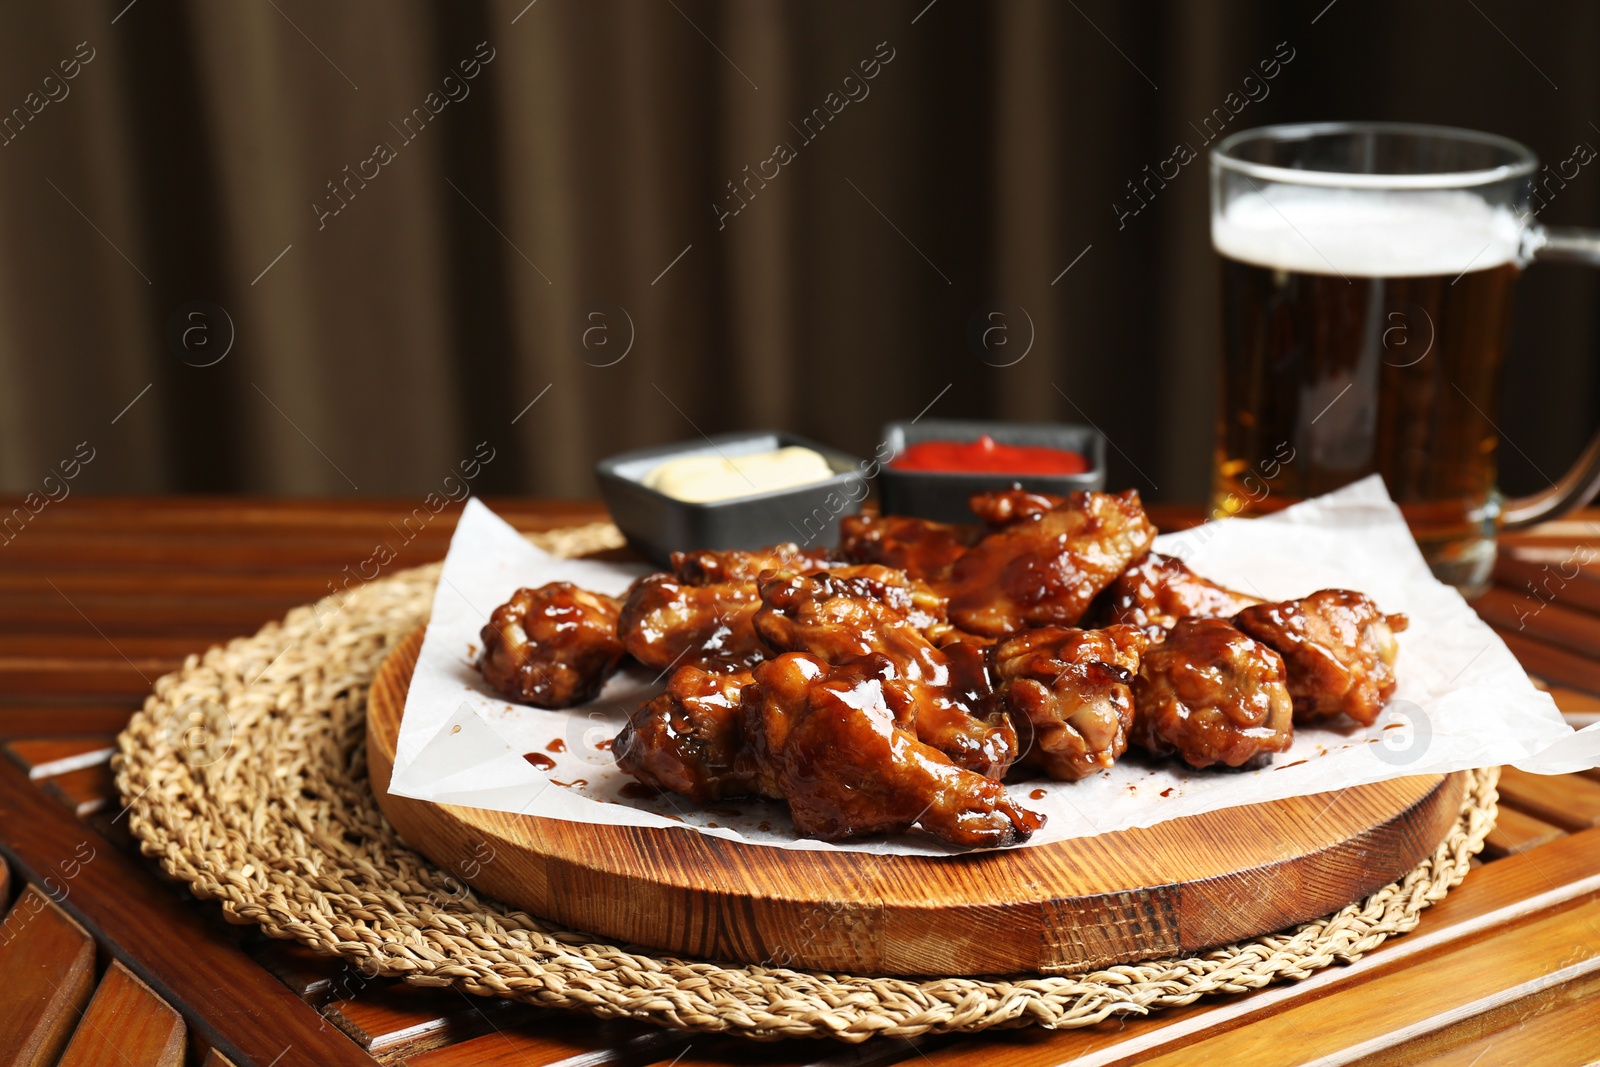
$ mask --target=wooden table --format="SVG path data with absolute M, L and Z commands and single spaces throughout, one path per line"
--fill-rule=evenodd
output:
M 401 1063 L 424 1067 L 572 1064 L 913 1064 L 1338 1063 L 1520 1064 L 1589 1062 L 1600 1049 L 1600 773 L 1550 778 L 1505 773 L 1500 822 L 1477 869 L 1409 935 L 1386 944 L 1354 966 L 1329 968 L 1307 981 L 1074 1032 L 1011 1031 L 849 1047 L 805 1041 L 760 1046 L 732 1037 L 684 1035 L 362 977 L 340 964 L 221 921 L 217 906 L 192 900 L 133 849 L 107 767 L 113 736 L 159 676 L 209 644 L 245 633 L 326 592 L 395 530 L 418 501 L 101 500 L 76 495 L 0 532 L 0 902 L 10 911 L 0 927 L 0 1063 L 316 1065 Z M 1600 511 L 1511 539 L 1494 589 L 1476 604 L 1565 712 L 1600 713 Z M 490 502 L 521 529 L 542 529 L 600 518 L 592 504 Z M 455 517 L 443 512 L 400 550 L 395 568 L 442 558 Z M 1193 520 L 1182 511 L 1155 515 L 1165 529 Z

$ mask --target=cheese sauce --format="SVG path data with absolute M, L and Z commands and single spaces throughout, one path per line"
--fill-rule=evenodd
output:
M 701 503 L 725 500 L 820 482 L 832 477 L 834 473 L 822 455 L 810 449 L 792 446 L 769 451 L 724 457 L 719 455 L 686 456 L 666 461 L 648 472 L 643 479 L 643 485 L 679 500 Z

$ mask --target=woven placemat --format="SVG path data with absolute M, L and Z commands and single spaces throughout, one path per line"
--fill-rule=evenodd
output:
M 365 772 L 365 693 L 387 652 L 427 617 L 440 568 L 434 565 L 393 574 L 296 610 L 253 635 L 188 658 L 180 670 L 161 679 L 119 739 L 115 778 L 141 849 L 201 898 L 219 900 L 225 917 L 348 960 L 366 977 L 386 976 L 692 1030 L 736 1032 L 757 1038 L 830 1037 L 846 1040 L 1029 1025 L 1069 1027 L 1191 1002 L 1207 993 L 1244 991 L 1358 958 L 1392 936 L 1415 928 L 1421 912 L 1459 883 L 1495 820 L 1497 769 L 1472 772 L 1459 822 L 1437 850 L 1401 880 L 1324 919 L 1196 956 L 1119 966 L 1076 976 L 908 979 L 829 974 L 671 958 L 558 927 L 477 894 L 404 844 L 376 806 Z M 598 524 L 531 538 L 543 548 L 567 556 L 621 545 L 616 528 Z

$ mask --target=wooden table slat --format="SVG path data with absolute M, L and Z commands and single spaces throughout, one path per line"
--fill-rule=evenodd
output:
M 1564 713 L 1577 713 L 1581 714 L 1600 712 L 1600 695 L 1592 694 L 1550 683 L 1543 679 L 1530 676 L 1538 688 L 1548 692 L 1559 709 Z
M 1570 831 L 1600 825 L 1600 784 L 1584 777 L 1573 775 L 1556 776 L 1531 774 L 1508 767 L 1503 770 L 1499 786 L 1502 802 L 1546 822 Z
M 107 704 L 67 699 L 52 703 L 13 703 L 5 698 L 11 694 L 0 693 L 0 738 L 25 738 L 46 735 L 76 734 L 101 735 L 120 731 L 142 702 L 142 697 L 130 697 L 121 703 Z
M 1511 594 L 1525 599 L 1524 610 L 1531 610 L 1539 604 L 1558 601 L 1593 612 L 1600 612 L 1600 568 L 1594 565 L 1600 554 L 1592 545 L 1588 545 L 1588 565 L 1584 565 L 1581 549 L 1576 544 L 1554 548 L 1536 549 L 1516 546 L 1499 554 L 1493 576 L 1495 583 Z
M 1479 1016 L 1491 1016 L 1502 1024 L 1531 1009 L 1530 1001 L 1555 986 L 1587 978 L 1571 991 L 1574 996 L 1586 995 L 1600 984 L 1600 902 L 1592 901 L 1432 958 L 1417 961 L 1404 971 L 1383 975 L 1311 1002 L 1295 1006 L 1194 1045 L 1142 1061 L 1149 1067 L 1191 1067 L 1196 1062 L 1258 1062 L 1290 1052 L 1297 1058 L 1348 1062 L 1426 1038 L 1436 1040 Z
M 152 1067 L 183 1067 L 186 1033 L 183 1018 L 119 962 L 111 962 L 60 1061 L 60 1067 L 107 1067 L 121 1063 Z
M 1534 1005 L 1513 1025 L 1500 1028 L 1421 1058 L 1408 1057 L 1406 1063 L 1415 1067 L 1489 1067 L 1542 1064 L 1560 1065 L 1593 1064 L 1600 1060 L 1600 1015 L 1592 1001 L 1572 1003 L 1551 995 L 1547 1002 Z
M 100 701 L 123 698 L 136 705 L 152 690 L 155 679 L 178 668 L 182 660 L 145 661 L 130 663 L 119 658 L 108 648 L 106 658 L 84 661 L 54 658 L 22 661 L 0 661 L 0 690 L 14 698 L 36 700 L 54 695 L 71 694 Z
M 406 1058 L 406 1067 L 546 1067 L 557 1064 L 579 1067 L 607 1064 L 624 1064 L 635 1067 L 654 1062 L 666 1062 L 692 1048 L 698 1040 L 702 1046 L 725 1040 L 713 1036 L 676 1033 L 632 1023 L 596 1020 L 582 1015 L 548 1010 L 529 1022 L 509 1025 L 493 1033 Z M 793 1050 L 797 1044 L 807 1047 L 815 1060 L 836 1050 L 816 1042 L 785 1042 L 784 1047 Z M 754 1055 L 759 1046 L 739 1040 L 747 1055 Z
M 37 886 L 30 885 L 17 898 L 0 929 L 0 1062 L 13 1067 L 46 1067 L 57 1062 L 93 992 L 95 976 L 95 946 L 91 936 Z
M 1421 928 L 1403 937 L 1391 939 L 1352 965 L 1321 971 L 1300 982 L 1272 986 L 1256 992 L 1220 998 L 1205 998 L 1192 1005 L 1120 1020 L 1104 1027 L 1053 1032 L 1029 1029 L 979 1035 L 939 1049 L 923 1049 L 915 1062 L 940 1067 L 982 1060 L 986 1067 L 1047 1067 L 1067 1063 L 1133 1063 L 1145 1056 L 1192 1043 L 1214 1033 L 1253 1025 L 1300 1003 L 1317 1001 L 1337 990 L 1362 988 L 1376 976 L 1409 970 L 1417 962 L 1457 945 L 1516 930 L 1537 917 L 1600 895 L 1600 830 L 1589 830 L 1481 867 L 1425 914 Z
M 62 881 L 68 891 L 64 906 L 112 952 L 180 1012 L 206 1045 L 237 1050 L 244 1061 L 287 1066 L 370 1067 L 371 1059 L 223 935 L 214 914 L 185 902 L 170 886 L 157 881 L 133 858 L 120 853 L 102 836 L 87 827 L 7 761 L 0 761 L 0 846 L 17 866 Z
M 1500 587 L 1493 587 L 1473 602 L 1473 607 L 1483 618 L 1497 628 L 1583 655 L 1600 648 L 1600 615 L 1566 606 L 1559 602 L 1545 603 Z
M 115 748 L 115 737 L 107 735 L 58 738 L 17 739 L 4 746 L 6 753 L 35 780 L 83 768 L 108 763 Z
M 1497 823 L 1486 839 L 1484 854 L 1490 858 L 1498 858 L 1527 851 L 1550 842 L 1564 835 L 1566 831 L 1559 827 L 1541 820 L 1503 802 L 1499 807 Z
M 44 790 L 67 806 L 79 817 L 85 817 L 99 811 L 115 799 L 115 790 L 112 772 L 108 764 L 102 763 L 52 776 L 43 781 Z
M 1526 670 L 1556 684 L 1583 692 L 1600 694 L 1600 662 L 1558 647 L 1552 646 L 1511 630 L 1496 627 L 1495 630 Z
M 486 1034 L 541 1013 L 539 1009 L 524 1003 L 470 996 L 452 988 L 424 988 L 392 980 L 383 980 L 367 984 L 346 998 L 330 1002 L 321 1009 L 327 1019 L 350 1036 L 361 1047 L 373 1053 L 398 1051 L 401 1047 L 418 1052 Z
M 333 988 L 336 981 L 343 979 L 351 983 L 361 980 L 360 972 L 354 972 L 349 963 L 339 958 L 319 955 L 307 947 L 291 941 L 269 939 L 249 951 L 252 958 L 281 981 L 305 1001 L 318 1004 L 332 997 L 341 995 L 341 991 Z

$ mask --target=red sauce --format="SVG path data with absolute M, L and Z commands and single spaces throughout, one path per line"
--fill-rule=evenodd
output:
M 1042 799 L 1047 795 L 1046 789 L 1036 788 L 1030 792 L 1030 798 L 1035 800 Z
M 1170 787 L 1164 790 L 1159 794 L 1163 797 L 1169 797 L 1173 793 L 1174 789 Z
M 524 759 L 535 767 L 544 770 L 553 769 L 556 765 L 554 760 L 542 753 L 535 752 L 524 754 Z
M 556 738 L 551 740 L 547 746 L 547 750 L 551 752 L 561 753 L 566 751 L 566 746 L 564 740 L 560 738 Z
M 977 440 L 969 442 L 943 441 L 924 441 L 909 445 L 889 466 L 901 470 L 962 473 L 985 473 L 1023 475 L 1067 475 L 1084 473 L 1090 466 L 1082 454 L 1041 446 L 999 444 L 986 434 Z

